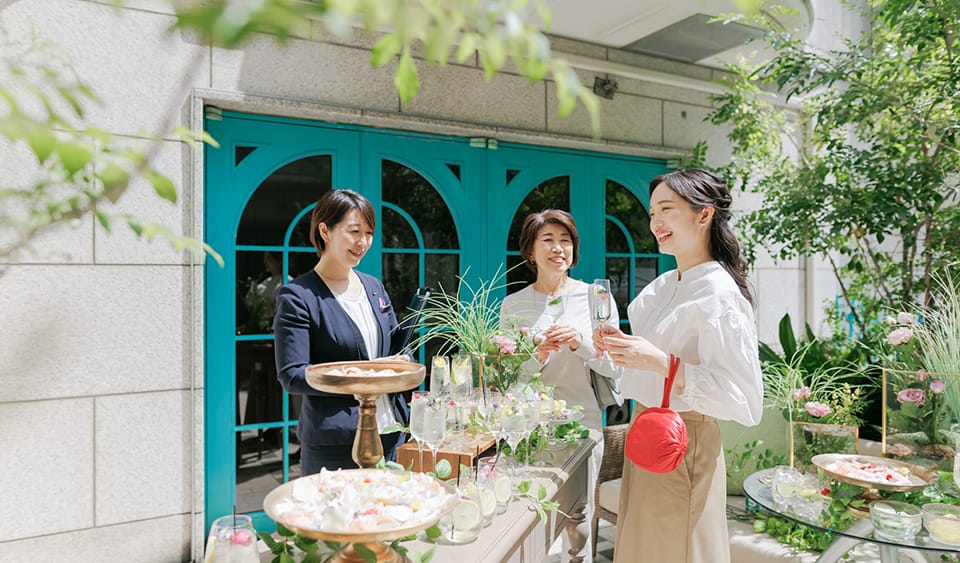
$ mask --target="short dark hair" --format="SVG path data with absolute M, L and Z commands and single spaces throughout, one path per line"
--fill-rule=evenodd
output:
M 328 229 L 332 229 L 343 220 L 348 212 L 355 209 L 359 211 L 364 220 L 368 223 L 371 229 L 376 229 L 376 216 L 372 205 L 367 198 L 353 190 L 347 189 L 331 189 L 323 194 L 316 203 L 311 216 L 309 238 L 316 250 L 318 256 L 322 256 L 325 246 L 325 241 L 319 235 L 318 228 L 321 223 L 326 224 Z
M 529 268 L 536 272 L 536 266 L 530 260 L 539 230 L 547 224 L 555 224 L 561 226 L 569 233 L 572 240 L 574 252 L 571 268 L 577 265 L 579 258 L 579 235 L 573 218 L 568 212 L 555 209 L 549 209 L 529 214 L 524 220 L 519 239 L 519 248 L 520 254 Z

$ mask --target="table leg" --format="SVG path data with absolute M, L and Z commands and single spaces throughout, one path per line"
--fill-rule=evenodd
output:
M 581 563 L 584 559 L 586 545 L 590 523 L 587 521 L 584 513 L 585 505 L 581 505 L 574 511 L 570 514 L 565 526 L 565 530 L 570 544 L 570 549 L 567 551 L 570 556 L 570 563 Z
M 819 563 L 834 563 L 838 561 L 857 544 L 862 543 L 862 540 L 852 538 L 845 536 L 838 536 L 821 554 L 817 561 Z M 849 531 L 856 534 L 858 532 L 866 533 L 872 530 L 872 525 L 869 520 L 858 520 L 849 529 Z

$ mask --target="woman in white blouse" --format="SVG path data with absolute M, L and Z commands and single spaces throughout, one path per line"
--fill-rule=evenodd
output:
M 682 359 L 670 399 L 671 408 L 679 412 L 686 423 L 689 443 L 685 459 L 677 469 L 664 475 L 645 471 L 625 459 L 618 519 L 615 562 L 666 561 L 673 563 L 720 563 L 730 561 L 725 511 L 725 466 L 717 419 L 730 420 L 749 426 L 758 424 L 762 414 L 763 390 L 751 296 L 747 284 L 746 264 L 730 225 L 732 197 L 724 179 L 703 170 L 680 170 L 657 177 L 650 184 L 650 227 L 663 253 L 675 256 L 678 269 L 663 274 L 646 286 L 628 307 L 632 336 L 608 325 L 594 334 L 596 348 L 607 351 L 617 365 L 624 367 L 622 386 L 623 396 L 637 400 L 637 412 L 660 404 L 671 355 Z
M 581 424 L 596 430 L 602 440 L 602 415 L 590 383 L 590 369 L 605 377 L 619 377 L 619 368 L 597 353 L 590 337 L 592 328 L 588 297 L 589 284 L 569 277 L 568 272 L 577 264 L 579 237 L 574 220 L 570 214 L 561 210 L 550 209 L 528 215 L 520 232 L 519 248 L 527 266 L 536 272 L 536 281 L 505 298 L 501 306 L 501 318 L 528 326 L 543 339 L 538 348 L 542 383 L 554 387 L 554 398 L 564 400 L 570 405 L 582 405 L 584 414 Z M 601 442 L 594 449 L 588 466 L 590 482 L 594 481 L 604 447 Z M 555 299 L 563 300 L 563 312 L 556 320 L 552 320 L 547 303 Z M 591 485 L 585 510 L 586 522 L 591 522 L 593 502 Z M 590 562 L 592 555 L 588 536 L 583 561 Z M 619 316 L 614 303 L 610 323 L 619 324 Z M 566 542 L 563 554 L 567 555 Z

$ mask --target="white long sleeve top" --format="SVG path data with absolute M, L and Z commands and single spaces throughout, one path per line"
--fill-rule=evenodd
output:
M 567 345 L 552 353 L 541 369 L 541 379 L 545 385 L 554 386 L 554 398 L 567 401 L 568 405 L 582 405 L 584 409 L 583 425 L 600 430 L 602 418 L 590 384 L 589 373 L 590 368 L 606 377 L 619 377 L 620 370 L 607 359 L 597 358 L 592 338 L 593 331 L 588 300 L 590 284 L 571 278 L 568 282 L 568 291 L 564 297 L 564 313 L 555 324 L 572 326 L 580 332 L 583 343 L 573 352 Z M 551 324 L 546 312 L 547 294 L 537 292 L 531 284 L 506 297 L 501 305 L 501 319 L 512 318 L 535 331 L 545 330 Z M 607 322 L 612 326 L 618 326 L 619 316 L 615 303 L 613 303 L 611 319 Z
M 677 270 L 666 272 L 647 285 L 629 305 L 628 314 L 633 334 L 643 337 L 665 352 L 679 357 L 684 364 L 685 388 L 682 395 L 673 390 L 670 407 L 679 412 L 694 411 L 723 420 L 730 420 L 749 426 L 757 425 L 762 417 L 763 385 L 758 352 L 757 333 L 752 309 L 733 279 L 718 261 L 710 261 L 691 268 L 680 277 Z M 634 399 L 645 406 L 660 406 L 665 379 L 659 374 L 626 368 L 622 380 L 622 391 L 625 397 Z

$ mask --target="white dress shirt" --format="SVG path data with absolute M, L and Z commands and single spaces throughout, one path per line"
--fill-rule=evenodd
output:
M 644 337 L 666 353 L 678 356 L 684 364 L 686 386 L 682 394 L 672 393 L 670 407 L 679 412 L 694 411 L 723 420 L 730 420 L 749 426 L 757 425 L 762 417 L 763 384 L 758 353 L 757 333 L 752 309 L 733 279 L 719 262 L 711 261 L 696 266 L 684 272 L 680 280 L 677 270 L 666 272 L 647 285 L 627 308 L 633 334 Z M 644 406 L 660 406 L 665 379 L 660 374 L 627 368 L 622 379 L 622 391 L 625 397 L 634 399 Z

